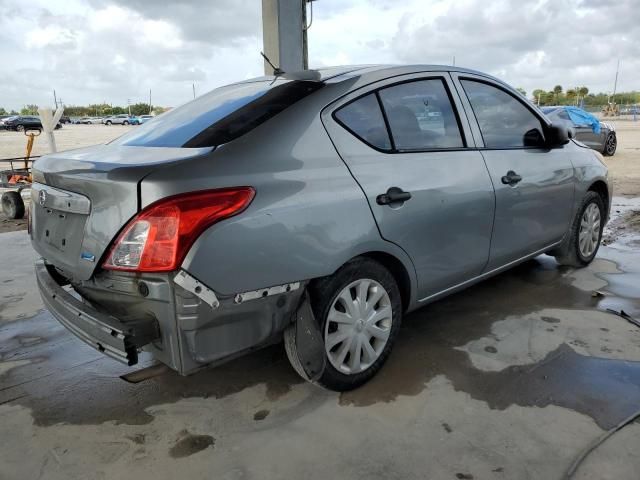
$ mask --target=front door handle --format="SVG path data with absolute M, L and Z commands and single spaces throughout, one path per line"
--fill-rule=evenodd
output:
M 506 175 L 501 178 L 502 183 L 508 185 L 513 186 L 520 182 L 522 179 L 522 177 L 514 172 L 515 171 L 509 170 Z
M 377 204 L 382 205 L 388 205 L 398 203 L 402 203 L 412 198 L 411 192 L 404 192 L 401 188 L 395 187 L 390 187 L 386 193 L 378 195 L 376 199 Z

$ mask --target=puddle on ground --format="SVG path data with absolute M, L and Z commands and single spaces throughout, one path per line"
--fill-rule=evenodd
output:
M 97 424 L 112 420 L 121 423 L 137 425 L 150 423 L 154 417 L 145 411 L 149 406 L 175 402 L 184 398 L 222 398 L 259 384 L 266 385 L 266 400 L 273 401 L 288 393 L 293 386 L 304 381 L 290 368 L 280 345 L 269 347 L 216 368 L 203 370 L 191 376 L 183 377 L 172 371 L 135 385 L 119 379 L 120 375 L 132 370 L 112 360 L 80 342 L 46 312 L 30 319 L 11 323 L 0 328 L 0 366 L 18 361 L 29 362 L 17 368 L 12 368 L 4 375 L 0 375 L 0 404 L 19 397 L 19 403 L 32 409 L 35 424 L 45 426 L 59 423 L 82 424 Z M 37 337 L 44 341 L 25 344 L 25 340 Z
M 169 453 L 172 458 L 185 458 L 215 445 L 215 439 L 209 435 L 200 435 L 192 434 L 185 430 L 179 433 L 179 438 L 170 450 Z
M 575 281 L 575 270 L 557 266 L 553 258 L 541 256 L 500 275 L 421 309 L 406 317 L 396 346 L 387 364 L 371 382 L 358 390 L 340 395 L 341 405 L 363 406 L 392 401 L 402 395 L 416 395 L 423 391 L 429 380 L 440 374 L 445 375 L 458 391 L 463 391 L 497 409 L 503 409 L 513 404 L 528 406 L 560 405 L 589 415 L 605 429 L 628 415 L 629 408 L 640 403 L 640 363 L 585 355 L 583 346 L 575 343 L 572 348 L 561 341 L 530 364 L 512 365 L 497 371 L 485 371 L 474 366 L 469 353 L 460 349 L 472 341 L 493 336 L 492 327 L 498 321 L 526 316 L 543 310 L 601 310 L 614 307 L 637 312 L 638 298 L 637 287 L 639 264 L 630 269 L 626 265 L 634 262 L 631 248 L 626 251 L 604 247 L 600 253 L 601 257 L 615 260 L 618 266 L 603 259 L 597 264 L 600 278 L 608 282 L 604 297 L 593 296 L 586 283 Z M 126 383 L 118 377 L 130 370 L 79 342 L 46 312 L 32 318 L 0 326 L 0 362 L 27 362 L 0 374 L 0 403 L 14 402 L 30 408 L 36 424 L 45 426 L 59 423 L 97 424 L 109 421 L 130 424 L 146 424 L 153 420 L 149 407 L 178 401 L 184 398 L 221 398 L 257 385 L 266 385 L 265 399 L 273 402 L 287 394 L 302 381 L 288 364 L 281 345 L 269 347 L 214 369 L 205 370 L 186 378 L 171 372 L 137 384 Z M 541 320 L 549 335 L 560 335 L 564 319 L 559 313 Z M 604 336 L 619 322 L 633 335 L 638 330 L 619 317 L 611 316 L 611 320 L 598 331 Z M 318 405 L 327 398 L 319 390 L 311 389 L 302 402 Z M 483 345 L 484 355 L 501 356 L 500 344 Z M 255 412 L 255 421 L 263 420 L 269 413 L 265 410 Z M 603 339 L 598 348 L 615 349 Z M 271 415 L 279 414 L 272 405 Z

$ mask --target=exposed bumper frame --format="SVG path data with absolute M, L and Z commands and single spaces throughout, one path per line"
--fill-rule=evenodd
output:
M 35 265 L 37 283 L 46 308 L 53 314 L 55 318 L 80 339 L 97 350 L 115 359 L 131 366 L 138 362 L 138 349 L 145 345 L 159 336 L 157 322 L 151 319 L 147 319 L 125 323 L 116 318 L 101 312 L 77 299 L 60 285 L 50 273 L 44 259 L 38 259 Z

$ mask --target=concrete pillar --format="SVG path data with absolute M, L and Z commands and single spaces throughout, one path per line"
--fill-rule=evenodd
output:
M 304 28 L 306 21 L 306 0 L 262 0 L 263 44 L 265 54 L 275 66 L 286 72 L 293 72 L 307 69 L 307 49 L 306 32 Z M 265 60 L 264 65 L 265 74 L 269 75 L 273 74 L 273 69 Z

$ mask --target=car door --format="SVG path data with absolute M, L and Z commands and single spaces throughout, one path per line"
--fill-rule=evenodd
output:
M 453 93 L 448 73 L 432 73 L 386 80 L 352 93 L 323 111 L 323 121 L 338 151 L 366 195 L 382 237 L 404 249 L 413 260 L 418 280 L 418 297 L 423 300 L 476 276 L 482 271 L 488 259 L 494 210 L 494 194 L 490 178 L 481 155 L 475 148 L 466 118 L 460 112 L 459 100 Z
M 568 146 L 548 148 L 545 144 L 546 127 L 550 124 L 521 95 L 505 86 L 481 76 L 459 73 L 453 75 L 456 87 L 463 97 L 462 101 L 469 117 L 473 119 L 472 126 L 476 140 L 481 146 L 480 150 L 485 160 L 495 188 L 496 208 L 488 271 L 498 268 L 539 251 L 543 251 L 561 240 L 568 229 L 571 218 L 574 193 L 574 173 Z

